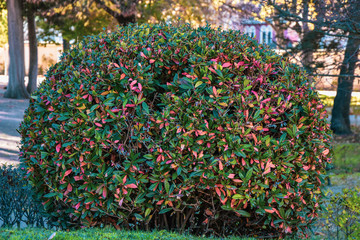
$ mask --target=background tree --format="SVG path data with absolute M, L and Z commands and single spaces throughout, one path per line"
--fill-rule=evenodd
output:
M 256 6 L 260 6 L 262 10 L 258 13 L 251 13 L 256 18 L 271 24 L 277 33 L 277 45 L 279 49 L 283 49 L 287 57 L 296 56 L 300 56 L 300 62 L 311 76 L 327 76 L 326 68 L 332 70 L 336 68 L 340 69 L 340 73 L 338 77 L 337 92 L 332 112 L 331 127 L 335 134 L 351 134 L 349 115 L 350 111 L 350 103 L 356 65 L 358 61 L 358 43 L 360 27 L 360 1 L 354 0 L 329 0 L 331 1 L 319 0 L 312 1 L 306 0 L 259 0 L 250 2 Z M 289 29 L 296 31 L 300 37 L 300 41 L 297 45 L 289 47 L 287 44 L 287 40 L 283 33 Z M 333 64 L 330 69 L 324 60 L 330 53 L 332 56 L 343 55 L 343 60 Z M 241 11 L 241 9 L 231 2 L 226 4 L 235 9 Z M 341 45 L 341 39 L 347 39 L 345 51 Z M 325 50 L 321 52 L 317 50 L 321 48 Z M 326 41 L 323 39 L 332 39 Z
M 61 6 L 57 6 L 42 14 L 39 23 L 39 27 L 43 30 L 39 35 L 40 38 L 49 42 L 54 41 L 53 36 L 61 33 L 63 40 L 63 50 L 67 51 L 70 47 L 69 41 L 79 42 L 84 36 L 97 34 L 104 30 L 102 29 L 110 24 L 111 24 L 112 18 L 102 9 L 98 9 L 94 2 L 83 0 L 69 2 Z
M 45 1 L 41 0 L 13 0 L 11 1 L 7 1 L 8 21 L 9 54 L 9 58 L 10 62 L 9 67 L 9 82 L 7 90 L 4 95 L 4 97 L 13 98 L 29 98 L 31 92 L 36 91 L 37 83 L 38 59 L 37 48 L 36 25 L 35 16 L 42 13 L 46 12 L 55 6 L 65 4 L 70 1 L 61 1 L 49 0 Z M 23 16 L 25 16 L 27 20 L 29 43 L 29 74 L 28 79 L 29 79 L 27 88 L 25 88 L 24 78 L 25 74 L 24 57 L 24 44 L 23 21 Z
M 23 23 L 22 14 L 23 4 L 22 0 L 7 0 L 8 20 L 8 32 L 9 54 L 9 83 L 6 91 L 3 97 L 10 98 L 14 98 L 18 99 L 25 98 L 29 98 L 29 94 L 25 88 L 24 79 L 25 74 L 24 55 L 24 44 L 23 27 Z
M 26 6 L 26 16 L 28 29 L 29 49 L 29 67 L 28 80 L 27 91 L 31 94 L 32 92 L 36 90 L 37 86 L 38 64 L 37 37 L 36 36 L 36 25 L 35 21 L 36 7 L 38 7 L 34 4 L 27 3 Z
M 288 21 L 295 22 L 303 27 L 302 37 L 298 48 L 303 52 L 302 62 L 309 73 L 316 73 L 319 66 L 323 66 L 324 62 L 317 62 L 313 57 L 314 51 L 318 50 L 321 39 L 325 36 L 334 36 L 347 38 L 347 42 L 345 52 L 336 42 L 336 38 L 326 46 L 324 46 L 326 55 L 332 50 L 343 55 L 343 61 L 339 62 L 339 66 L 332 66 L 340 68 L 340 73 L 338 77 L 337 91 L 332 112 L 331 124 L 331 128 L 335 134 L 351 134 L 350 121 L 350 109 L 351 95 L 353 88 L 353 84 L 355 77 L 355 70 L 358 60 L 360 41 L 360 2 L 356 0 L 351 0 L 347 1 L 343 0 L 337 1 L 333 0 L 325 2 L 325 0 L 309 1 L 301 1 L 306 3 L 299 12 L 294 13 L 285 7 L 287 2 L 279 5 L 276 0 L 273 0 L 269 2 L 276 10 L 279 16 Z M 306 32 L 304 26 L 312 25 L 311 31 L 308 27 Z M 311 14 L 309 8 L 313 8 L 313 12 Z
M 218 9 L 217 1 L 209 0 L 195 0 L 197 1 L 189 0 L 155 0 L 153 1 L 139 1 L 138 10 L 139 8 L 139 14 L 138 22 L 149 22 L 172 21 L 179 21 L 190 23 L 196 26 L 210 22 L 214 23 L 215 18 L 215 14 Z
M 340 75 L 338 78 L 338 83 L 337 94 L 335 98 L 332 112 L 331 129 L 337 134 L 351 134 L 349 114 L 350 114 L 351 95 L 355 78 L 355 69 L 358 65 L 359 59 L 360 37 L 360 1 L 356 0 L 335 2 L 332 9 L 333 17 L 337 13 L 339 13 L 336 18 L 332 17 L 333 22 L 331 22 L 331 27 L 335 29 L 340 29 L 347 34 L 348 38 L 343 60 L 340 70 Z
M 8 42 L 8 38 L 7 21 L 7 13 L 5 1 L 3 0 L 4 1 L 0 1 L 0 47 L 2 47 Z
M 182 21 L 199 24 L 199 23 L 203 23 L 211 17 L 214 12 L 212 8 L 214 0 L 195 0 L 197 1 L 189 0 L 88 0 L 95 2 L 99 8 L 103 9 L 116 20 L 119 25 L 125 25 L 136 22 L 157 22 L 167 20 L 178 20 L 180 17 Z
M 31 93 L 36 90 L 37 86 L 38 62 L 38 56 L 37 47 L 38 43 L 36 33 L 36 23 L 35 16 L 42 16 L 46 14 L 55 8 L 60 8 L 76 1 L 74 0 L 64 0 L 60 1 L 52 0 L 25 0 L 25 7 L 23 13 L 26 17 L 28 29 L 29 51 L 29 70 L 27 90 L 30 94 Z
M 94 1 L 98 6 L 98 7 L 103 9 L 110 15 L 115 18 L 119 25 L 126 25 L 129 23 L 136 23 L 137 8 L 139 1 L 140 0 L 94 0 Z

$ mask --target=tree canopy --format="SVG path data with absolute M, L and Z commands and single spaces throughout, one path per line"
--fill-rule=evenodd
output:
M 1 9 L 0 7 L 0 47 L 3 47 L 8 41 L 8 36 L 7 19 L 7 10 L 5 9 Z

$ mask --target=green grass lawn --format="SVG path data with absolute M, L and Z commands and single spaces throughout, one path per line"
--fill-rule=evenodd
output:
M 121 231 L 108 228 L 102 229 L 97 228 L 93 229 L 85 229 L 74 231 L 55 231 L 39 228 L 28 228 L 24 229 L 0 229 L 0 240 L 45 240 L 50 238 L 52 234 L 56 233 L 52 240 L 96 240 L 117 239 L 126 240 L 124 239 L 155 240 L 189 240 L 212 239 L 221 239 L 219 238 L 210 238 L 196 237 L 188 235 L 182 235 L 166 231 L 140 232 L 142 231 Z M 255 238 L 227 238 L 230 240 L 252 240 Z
M 338 174 L 345 173 L 351 173 L 360 172 L 360 143 L 338 143 L 334 145 L 334 156 L 332 162 L 334 166 L 334 168 L 333 172 Z
M 320 94 L 319 95 L 320 98 L 323 103 L 324 104 L 330 107 L 331 106 L 333 106 L 333 104 L 335 97 L 333 96 L 328 96 Z M 351 99 L 351 105 L 356 106 L 360 106 L 360 97 L 354 96 L 352 96 Z
M 351 97 L 350 110 L 350 114 L 355 115 L 360 115 L 360 98 L 355 96 L 353 96 Z M 333 106 L 335 97 L 318 94 L 322 102 L 327 108 L 329 114 L 331 114 L 331 110 Z

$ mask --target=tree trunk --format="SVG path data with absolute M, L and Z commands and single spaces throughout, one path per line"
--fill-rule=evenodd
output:
M 311 65 L 313 61 L 313 53 L 314 49 L 312 45 L 312 41 L 314 41 L 311 36 L 308 22 L 307 22 L 309 15 L 309 3 L 307 0 L 303 2 L 303 17 L 305 21 L 302 22 L 303 26 L 303 37 L 301 42 L 302 52 L 302 60 L 301 60 L 304 67 L 308 74 L 312 73 Z
M 8 18 L 8 29 L 9 51 L 9 83 L 6 91 L 3 97 L 10 98 L 14 98 L 18 99 L 29 98 L 30 96 L 25 87 L 24 78 L 25 73 L 24 58 L 24 43 L 23 30 L 22 7 L 22 0 L 7 0 Z
M 334 105 L 332 111 L 331 128 L 335 134 L 342 135 L 352 134 L 350 126 L 350 110 L 351 94 L 353 89 L 353 85 L 354 77 L 342 76 L 343 75 L 354 75 L 355 70 L 358 59 L 359 50 L 360 44 L 360 35 L 352 33 L 349 33 L 348 41 L 346 47 L 344 58 L 341 66 L 340 75 L 338 81 L 337 94 L 334 101 Z
M 63 44 L 63 52 L 65 52 L 69 50 L 70 50 L 70 46 L 69 41 L 63 38 L 63 42 L 62 40 Z
M 30 9 L 29 9 L 27 14 L 28 24 L 29 45 L 29 81 L 27 86 L 27 90 L 30 94 L 37 89 L 37 84 L 38 64 L 38 56 L 37 45 L 36 32 L 35 17 L 34 12 Z

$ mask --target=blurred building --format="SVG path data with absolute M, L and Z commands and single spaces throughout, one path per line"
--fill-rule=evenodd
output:
M 38 44 L 38 75 L 44 75 L 50 66 L 56 63 L 59 59 L 62 53 L 62 46 L 58 44 L 50 43 L 52 44 Z M 8 43 L 2 48 L 0 48 L 0 75 L 7 75 L 7 71 L 9 62 L 8 51 Z M 29 64 L 29 45 L 28 41 L 24 41 L 25 67 L 25 71 L 26 75 L 28 74 Z
M 264 22 L 259 21 L 250 19 L 244 19 L 246 20 L 242 20 L 242 30 L 243 32 L 251 37 L 256 39 L 259 43 L 268 45 L 269 46 L 273 48 L 277 47 L 276 46 L 276 34 L 272 27 L 268 24 Z

